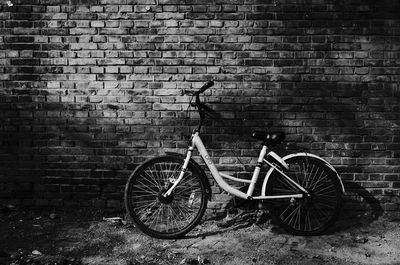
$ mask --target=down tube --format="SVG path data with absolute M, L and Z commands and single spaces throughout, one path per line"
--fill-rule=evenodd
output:
M 245 199 L 247 199 L 247 195 L 244 193 L 232 187 L 226 182 L 223 179 L 220 175 L 217 169 L 213 163 L 209 155 L 198 134 L 199 133 L 196 133 L 193 139 L 193 141 L 199 152 L 212 174 L 212 175 L 219 186 L 229 193 L 238 197 Z

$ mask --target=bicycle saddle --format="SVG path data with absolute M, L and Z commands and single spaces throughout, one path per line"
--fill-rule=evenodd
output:
M 277 145 L 282 142 L 285 138 L 285 133 L 280 131 L 271 133 L 259 131 L 256 131 L 252 133 L 252 137 L 259 140 L 263 141 L 268 146 L 273 146 Z

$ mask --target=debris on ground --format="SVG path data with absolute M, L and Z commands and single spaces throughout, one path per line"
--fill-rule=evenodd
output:
M 27 255 L 24 253 L 18 253 L 18 254 L 10 258 L 9 263 L 6 264 L 13 265 L 47 265 L 83 265 L 82 261 L 79 259 L 71 257 L 67 257 L 59 255 L 53 256 L 39 256 Z
M 33 250 L 32 253 L 34 255 L 42 255 L 42 253 L 41 252 L 37 250 Z
M 217 225 L 218 227 L 225 228 L 238 225 L 241 226 L 250 226 L 254 224 L 260 224 L 265 222 L 267 218 L 266 217 L 267 215 L 265 211 L 245 211 L 238 209 L 237 213 L 235 214 L 227 214 L 226 217 L 221 220 Z
M 210 264 L 210 261 L 208 259 L 204 258 L 204 259 L 199 256 L 196 258 L 198 259 L 194 258 L 185 258 L 178 264 L 183 265 L 203 265 Z
M 103 221 L 104 221 L 114 224 L 123 225 L 127 223 L 125 222 L 124 224 L 124 220 L 120 217 L 107 217 L 109 218 L 103 217 Z
M 50 219 L 54 219 L 58 218 L 58 215 L 55 213 L 51 213 L 49 216 Z
M 132 258 L 130 259 L 128 259 L 126 263 L 128 265 L 143 265 L 144 263 L 137 260 L 138 259 Z
M 368 238 L 367 238 L 363 236 L 358 235 L 354 238 L 354 242 L 357 243 L 363 244 L 367 242 L 368 242 Z
M 131 223 L 127 221 L 120 217 L 108 217 L 110 218 L 103 217 L 103 219 L 102 220 L 107 222 L 119 225 L 130 226 L 128 227 L 133 227 L 135 226 Z
M 356 225 L 349 226 L 347 220 L 344 228 L 340 226 L 328 234 L 314 237 L 304 237 L 290 235 L 270 221 L 263 212 L 237 212 L 225 220 L 232 219 L 227 228 L 221 228 L 218 220 L 212 219 L 203 222 L 184 237 L 176 240 L 161 240 L 147 236 L 134 227 L 127 225 L 120 225 L 124 218 L 117 217 L 103 218 L 107 213 L 57 211 L 58 218 L 50 220 L 48 211 L 24 211 L 18 210 L 1 216 L 0 229 L 0 264 L 73 265 L 87 264 L 92 265 L 138 265 L 161 264 L 165 265 L 210 264 L 286 264 L 290 265 L 299 264 L 349 265 L 370 264 L 400 264 L 400 223 L 392 223 L 382 218 L 361 226 L 356 219 Z M 267 220 L 256 225 L 260 228 L 254 231 L 252 227 L 259 217 L 264 215 Z
M 16 207 L 13 205 L 11 204 L 7 204 L 9 205 L 2 205 L 0 206 L 2 214 L 3 213 L 10 213 L 11 211 L 16 210 Z

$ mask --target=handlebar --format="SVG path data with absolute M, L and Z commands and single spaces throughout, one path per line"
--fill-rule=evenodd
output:
M 203 123 L 205 116 L 205 112 L 208 112 L 213 111 L 210 108 L 200 101 L 200 97 L 199 95 L 209 88 L 213 86 L 214 84 L 215 83 L 211 80 L 206 83 L 197 91 L 192 95 L 196 97 L 195 99 L 195 103 L 190 103 L 190 106 L 197 107 L 198 110 L 200 115 L 200 120 L 199 125 L 197 130 L 200 131 L 200 129 Z
M 202 86 L 198 91 L 193 94 L 194 95 L 198 95 L 202 93 L 206 90 L 214 85 L 214 82 L 211 80 L 209 81 Z
M 211 80 L 209 81 L 202 86 L 199 91 L 201 93 L 202 93 L 206 90 L 214 85 L 214 81 Z
M 211 81 L 206 82 L 200 89 L 193 94 L 196 98 L 194 103 L 189 104 L 194 107 L 202 107 L 200 106 L 205 105 L 200 102 L 200 98 L 199 95 L 209 88 L 213 86 L 214 85 L 214 81 L 210 80 Z

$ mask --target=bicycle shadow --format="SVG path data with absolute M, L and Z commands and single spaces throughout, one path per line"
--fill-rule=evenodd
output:
M 334 231 L 340 231 L 350 229 L 356 227 L 364 226 L 369 224 L 376 220 L 383 215 L 384 211 L 378 199 L 375 198 L 368 190 L 357 183 L 352 181 L 343 181 L 346 190 L 344 198 L 344 203 L 342 212 L 337 221 L 335 226 Z
M 186 235 L 182 238 L 187 239 L 196 238 L 200 238 L 204 239 L 206 237 L 215 235 L 219 235 L 230 232 L 231 231 L 236 231 L 243 228 L 247 228 L 253 226 L 250 224 L 241 224 L 233 227 L 225 228 L 221 228 L 221 229 L 203 232 L 191 235 Z
M 251 227 L 256 225 L 262 229 L 270 228 L 272 233 L 279 234 L 288 234 L 284 229 L 273 223 L 268 212 L 268 204 L 264 202 L 261 206 L 259 201 L 246 201 L 237 197 L 233 197 L 227 204 L 227 209 L 224 215 L 218 215 L 204 221 L 215 221 L 217 225 L 218 229 L 185 236 L 185 238 L 192 238 L 205 237 L 229 232 Z M 368 190 L 357 183 L 352 181 L 343 181 L 344 186 L 346 191 L 343 197 L 343 208 L 334 225 L 323 234 L 330 234 L 369 225 L 383 215 L 384 211 L 379 201 Z M 227 216 L 233 212 L 241 214 L 246 218 L 238 218 L 225 227 L 220 227 L 219 224 L 224 223 Z M 257 211 L 265 211 L 263 218 L 257 218 Z

